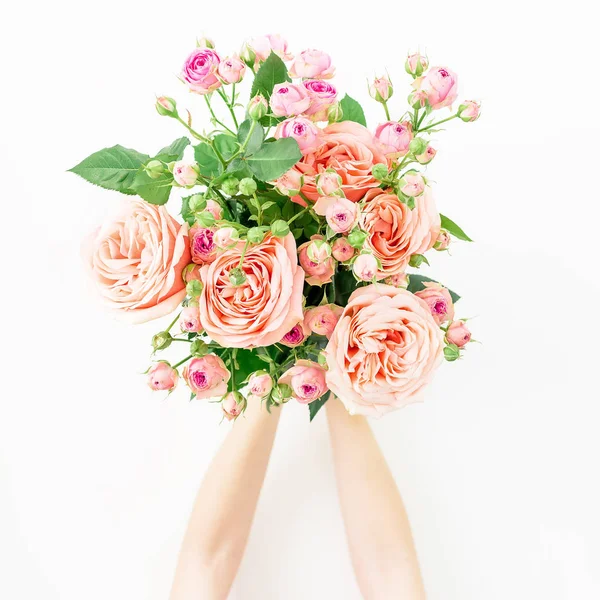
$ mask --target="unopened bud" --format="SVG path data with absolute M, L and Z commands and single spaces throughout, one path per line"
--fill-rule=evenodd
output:
M 266 115 L 268 111 L 268 104 L 266 99 L 261 94 L 257 94 L 251 99 L 247 109 L 249 115 L 254 121 L 258 121 Z
M 158 113 L 162 116 L 168 116 L 176 119 L 178 112 L 177 114 L 176 102 L 173 98 L 162 96 L 157 98 L 155 106 Z
M 362 248 L 368 236 L 368 233 L 360 230 L 361 229 L 354 229 L 348 236 L 348 241 L 353 248 L 358 248 L 358 249 Z
M 442 251 L 447 250 L 451 242 L 451 237 L 448 231 L 442 229 L 439 234 L 435 243 L 434 244 L 434 249 L 438 251 Z
M 451 343 L 445 346 L 443 351 L 445 360 L 452 362 L 460 358 L 460 350 L 457 345 Z
M 387 165 L 380 163 L 373 165 L 372 174 L 374 178 L 378 181 L 382 181 L 387 178 L 389 173 Z
M 241 268 L 233 268 L 229 273 L 229 281 L 234 287 L 238 287 L 244 284 L 246 280 L 246 275 Z
M 393 87 L 390 80 L 386 77 L 382 77 L 380 78 L 376 78 L 373 82 L 369 87 L 369 92 L 372 98 L 381 103 L 386 102 L 393 94 Z
M 196 357 L 202 357 L 209 354 L 210 350 L 206 342 L 202 340 L 197 338 L 198 339 L 194 339 L 190 345 L 190 354 Z
M 167 348 L 171 345 L 172 339 L 173 339 L 169 332 L 163 331 L 154 335 L 152 339 L 152 346 L 155 351 L 163 350 Z
M 408 56 L 405 63 L 405 68 L 406 72 L 414 77 L 420 77 L 423 73 L 429 66 L 429 62 L 427 56 L 424 56 L 417 52 Z
M 207 201 L 205 197 L 201 194 L 195 194 L 189 198 L 188 203 L 189 208 L 193 212 L 198 212 L 203 211 L 206 207 Z
M 271 394 L 271 399 L 273 403 L 279 405 L 287 402 L 292 396 L 292 389 L 289 385 L 285 384 L 278 384 L 273 390 Z
M 215 223 L 215 219 L 214 214 L 210 212 L 205 210 L 195 214 L 196 224 L 203 228 L 208 228 L 212 227 Z
M 256 54 L 252 48 L 248 43 L 245 43 L 240 53 L 240 57 L 248 67 L 253 68 L 256 60 Z
M 248 230 L 247 235 L 247 240 L 251 243 L 256 244 L 260 244 L 264 240 L 265 236 L 269 229 L 268 227 L 257 226 L 259 227 L 253 227 Z
M 283 220 L 277 220 L 272 223 L 270 228 L 272 233 L 274 237 L 282 238 L 286 236 L 290 233 L 290 229 L 288 223 Z
M 437 151 L 431 146 L 427 146 L 426 150 L 421 154 L 415 156 L 416 160 L 423 165 L 427 164 L 432 161 L 435 156 Z
M 427 148 L 427 141 L 422 138 L 417 137 L 412 140 L 409 145 L 409 149 L 411 153 L 415 155 L 419 155 L 423 153 Z
M 198 48 L 205 48 L 214 49 L 215 47 L 214 41 L 206 36 L 202 36 L 202 37 L 197 39 L 196 43 Z
M 329 243 L 324 240 L 317 239 L 312 241 L 311 241 L 306 250 L 309 260 L 317 264 L 321 264 L 331 257 L 332 253 L 332 249 Z
M 248 196 L 252 196 L 256 192 L 257 188 L 257 183 L 251 178 L 247 177 L 242 179 L 239 184 L 239 192 L 244 195 Z
M 186 284 L 186 294 L 192 298 L 196 298 L 200 296 L 202 292 L 203 286 L 202 282 L 197 279 L 193 279 Z
M 225 180 L 221 185 L 222 189 L 227 195 L 232 196 L 236 195 L 239 191 L 239 181 L 236 177 L 232 177 Z
M 458 112 L 458 117 L 465 122 L 472 122 L 478 119 L 480 115 L 481 105 L 478 101 L 465 101 L 459 105 Z
M 162 176 L 165 170 L 164 166 L 162 162 L 158 160 L 151 160 L 145 165 L 144 169 L 148 176 L 153 179 L 157 179 Z
M 340 104 L 337 102 L 330 105 L 327 110 L 327 115 L 329 124 L 342 121 L 343 117 L 343 110 Z

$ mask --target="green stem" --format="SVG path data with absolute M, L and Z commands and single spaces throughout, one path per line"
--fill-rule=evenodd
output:
M 237 348 L 233 348 L 231 354 L 231 375 L 232 387 L 232 391 L 235 392 L 237 391 L 236 380 L 235 382 L 236 364 Z
M 247 239 L 241 254 L 240 260 L 238 266 L 238 268 L 241 268 L 243 264 L 243 262 L 245 255 L 250 243 Z
M 171 367 L 175 369 L 186 362 L 194 356 L 192 355 L 190 355 L 188 356 Z
M 193 341 L 183 338 L 177 338 L 173 337 L 171 341 L 178 341 L 190 343 Z
M 417 123 L 417 129 L 420 127 L 423 121 L 426 117 L 427 115 L 427 111 L 424 111 L 424 112 L 419 119 Z
M 231 115 L 236 128 L 240 128 L 233 108 L 233 100 L 231 104 L 226 94 L 219 87 L 218 92 L 219 94 L 224 101 L 228 108 Z M 235 98 L 235 84 L 233 84 L 233 88 L 232 97 Z
M 212 140 L 211 142 L 209 142 L 217 157 L 222 164 L 224 168 L 227 167 L 227 163 L 222 155 Z
M 226 131 L 235 136 L 236 134 L 229 128 L 217 118 L 213 110 L 209 99 L 209 95 L 205 95 L 204 98 L 209 110 L 214 122 L 218 124 L 226 130 Z
M 177 120 L 189 131 L 191 135 L 197 139 L 210 143 L 210 140 L 204 136 L 198 133 L 187 124 L 181 117 L 177 116 Z
M 166 330 L 167 333 L 170 332 L 170 331 L 175 324 L 179 318 L 181 314 L 181 312 L 179 312 L 170 324 Z
M 256 203 L 257 207 L 257 224 L 262 227 L 262 207 L 260 202 L 258 199 L 256 192 L 253 192 L 253 197 Z
M 385 113 L 387 121 L 389 121 L 391 120 L 389 110 L 387 105 L 387 101 L 383 101 L 382 103 Z
M 310 210 L 310 207 L 306 207 L 301 211 L 294 215 L 291 219 L 287 221 L 288 225 L 289 225 L 298 218 Z
M 252 122 L 248 133 L 240 149 L 239 153 L 243 153 L 245 150 L 257 123 L 254 119 Z
M 432 123 L 421 129 L 417 129 L 417 132 L 423 132 L 428 130 L 438 125 L 442 124 L 451 120 L 459 116 L 457 115 L 459 114 L 455 114 L 445 119 Z

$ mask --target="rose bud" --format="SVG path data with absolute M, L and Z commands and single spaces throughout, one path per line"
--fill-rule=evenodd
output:
M 252 38 L 246 45 L 251 50 L 255 57 L 255 61 L 260 62 L 264 62 L 269 56 L 273 52 L 279 56 L 282 60 L 287 61 L 291 60 L 293 57 L 288 51 L 288 43 L 280 34 L 268 34 L 266 35 Z
M 150 388 L 155 391 L 162 391 L 166 390 L 171 391 L 175 388 L 178 382 L 179 378 L 178 372 L 174 369 L 166 362 L 160 361 L 151 366 L 148 372 L 147 382 Z
M 318 199 L 314 206 L 315 213 L 322 216 L 325 215 L 328 226 L 336 233 L 346 233 L 352 230 L 358 222 L 360 214 L 358 205 L 342 197 L 330 196 L 323 196 Z
M 292 197 L 298 195 L 303 184 L 303 176 L 301 172 L 294 168 L 292 168 L 274 182 L 271 183 L 279 193 L 285 196 Z
M 239 192 L 244 195 L 248 196 L 252 196 L 256 192 L 257 188 L 257 184 L 252 177 L 245 177 L 240 181 L 239 186 Z
M 329 106 L 327 111 L 327 115 L 328 123 L 331 124 L 342 121 L 343 117 L 343 110 L 341 107 L 340 103 L 336 102 Z
M 304 326 L 316 334 L 325 336 L 329 339 L 343 311 L 343 308 L 334 304 L 322 305 L 307 310 L 304 315 Z
M 205 48 L 214 49 L 215 47 L 214 41 L 206 36 L 203 36 L 195 41 L 198 48 Z
M 405 68 L 406 72 L 414 77 L 420 77 L 424 71 L 428 68 L 429 64 L 428 58 L 424 56 L 417 52 L 408 56 L 405 63 Z
M 217 397 L 222 396 L 227 393 L 227 383 L 231 376 L 222 359 L 214 354 L 209 354 L 199 358 L 192 358 L 183 371 L 182 375 L 188 386 L 198 399 Z
M 425 188 L 425 182 L 421 174 L 415 171 L 411 171 L 406 173 L 403 178 L 399 180 L 398 184 L 400 189 L 403 194 L 409 197 L 416 197 L 422 194 Z
M 301 403 L 306 404 L 313 402 L 319 398 L 328 391 L 327 385 L 325 380 L 326 372 L 319 364 L 309 360 L 298 360 L 293 367 L 284 373 L 277 383 L 288 385 L 292 388 L 292 397 Z
M 388 166 L 382 163 L 378 163 L 373 166 L 372 170 L 372 174 L 374 178 L 378 181 L 382 181 L 388 177 L 389 173 Z
M 266 99 L 260 94 L 256 94 L 250 101 L 247 108 L 248 115 L 255 121 L 259 121 L 261 119 L 267 114 L 269 106 Z
M 308 244 L 307 251 L 307 255 L 310 260 L 318 265 L 322 264 L 331 257 L 331 246 L 325 240 L 321 239 L 315 239 Z
M 218 74 L 223 83 L 228 84 L 239 83 L 244 77 L 246 66 L 242 60 L 237 55 L 233 55 L 232 57 L 224 59 L 219 63 L 218 70 Z
M 170 346 L 173 338 L 168 331 L 163 331 L 153 335 L 151 344 L 155 352 L 166 349 Z
M 286 333 L 279 343 L 289 347 L 295 347 L 301 345 L 304 341 L 310 334 L 310 330 L 307 330 L 302 322 L 293 327 L 290 331 Z
M 392 286 L 400 288 L 407 289 L 409 284 L 409 276 L 405 273 L 399 273 L 390 276 L 385 279 L 385 283 Z
M 460 351 L 459 347 L 454 344 L 449 344 L 444 347 L 443 352 L 445 360 L 452 362 L 458 360 L 460 357 Z
M 362 248 L 366 240 L 370 235 L 365 231 L 356 228 L 348 235 L 347 239 L 349 243 L 353 248 L 360 249 Z
M 434 249 L 438 251 L 442 251 L 447 250 L 451 242 L 451 237 L 447 230 L 441 229 L 436 241 L 434 244 Z
M 315 151 L 319 147 L 321 134 L 321 130 L 310 120 L 304 117 L 296 117 L 280 122 L 274 133 L 275 139 L 290 137 L 296 140 L 300 149 L 303 154 L 308 154 Z
M 177 116 L 176 101 L 170 97 L 162 96 L 157 98 L 155 107 L 160 116 L 168 116 L 174 118 Z
M 206 198 L 204 194 L 195 194 L 190 197 L 188 203 L 189 209 L 193 212 L 199 212 L 204 210 L 207 206 L 207 202 Z
M 156 179 L 160 178 L 163 174 L 165 170 L 163 163 L 159 160 L 151 160 L 144 166 L 144 170 L 151 179 Z
M 341 176 L 333 169 L 328 169 L 317 175 L 315 179 L 315 182 L 318 193 L 322 196 L 331 196 L 338 195 L 343 182 Z
M 186 288 L 186 292 L 189 297 L 193 299 L 197 298 L 201 295 L 203 288 L 202 282 L 198 279 L 192 279 L 187 283 Z
M 274 115 L 279 116 L 284 116 L 288 117 L 303 114 L 309 107 L 311 101 L 307 90 L 303 86 L 285 83 L 275 85 L 270 101 L 271 109 Z
M 415 157 L 418 162 L 423 165 L 427 164 L 432 161 L 436 154 L 436 150 L 432 147 L 428 145 L 424 153 L 420 154 Z
M 188 86 L 192 92 L 198 93 L 203 95 L 211 92 L 222 86 L 221 82 L 217 76 L 217 71 L 220 61 L 219 55 L 212 48 L 196 48 L 187 58 L 182 68 L 181 78 Z
M 289 70 L 289 74 L 292 78 L 315 79 L 329 79 L 334 76 L 335 70 L 331 63 L 331 57 L 327 54 L 318 50 L 310 49 L 302 52 L 295 58 Z
M 422 138 L 414 138 L 409 145 L 409 149 L 411 153 L 415 155 L 419 155 L 426 151 L 427 147 L 427 141 Z
M 372 281 L 375 277 L 378 271 L 378 263 L 376 258 L 371 254 L 364 253 L 366 254 L 360 254 L 353 263 L 353 272 L 357 279 L 363 281 Z
M 416 80 L 413 84 L 415 88 L 426 94 L 428 103 L 434 111 L 435 110 L 450 106 L 456 99 L 458 92 L 457 76 L 453 72 L 448 69 L 440 67 L 432 67 L 424 77 Z
M 234 196 L 238 194 L 239 190 L 239 180 L 235 177 L 230 177 L 222 182 L 221 187 L 224 193 L 230 196 Z
M 274 404 L 279 405 L 286 403 L 291 399 L 292 395 L 292 390 L 290 386 L 286 384 L 282 384 L 275 386 L 271 395 L 271 399 Z
M 378 126 L 375 133 L 375 139 L 378 140 L 384 152 L 388 158 L 397 158 L 408 154 L 410 144 L 413 139 L 412 126 L 410 122 L 397 123 L 399 122 L 389 121 Z
M 199 308 L 196 306 L 189 305 L 183 308 L 180 319 L 180 327 L 182 332 L 198 332 L 202 331 L 202 326 L 200 320 Z
M 196 338 L 191 342 L 190 347 L 190 354 L 196 357 L 201 357 L 205 356 L 209 354 L 210 350 L 206 342 L 198 338 Z
M 209 212 L 214 216 L 215 220 L 221 220 L 223 216 L 223 210 L 221 205 L 217 202 L 211 199 L 206 201 L 206 205 L 205 210 Z
M 257 57 L 255 52 L 249 43 L 245 42 L 240 52 L 240 57 L 243 62 L 249 67 L 253 70 L 257 61 Z
M 335 239 L 332 245 L 332 254 L 335 259 L 340 262 L 345 262 L 351 259 L 354 255 L 355 251 L 346 238 L 342 237 Z
M 423 282 L 424 289 L 414 293 L 415 295 L 425 301 L 429 307 L 432 315 L 437 324 L 440 325 L 447 321 L 453 320 L 454 316 L 454 307 L 451 296 L 448 289 L 435 282 Z
M 214 232 L 212 229 L 193 226 L 189 231 L 190 246 L 192 261 L 197 264 L 205 264 L 213 262 L 216 257 L 216 245 L 214 241 Z
M 248 381 L 249 399 L 261 400 L 270 394 L 273 387 L 273 378 L 265 371 L 255 371 L 250 377 Z
M 197 163 L 187 163 L 183 161 L 176 161 L 173 166 L 173 176 L 176 184 L 182 187 L 191 188 L 196 184 L 199 174 Z
M 310 285 L 316 285 L 320 286 L 331 282 L 331 278 L 335 271 L 335 263 L 331 256 L 319 264 L 309 258 L 307 249 L 314 240 L 304 243 L 298 248 L 299 260 L 301 266 L 305 272 L 306 282 Z M 317 239 L 322 241 L 322 238 L 317 237 Z M 330 247 L 329 252 L 332 252 Z
M 428 102 L 428 97 L 426 93 L 420 90 L 415 90 L 409 94 L 408 98 L 408 102 L 410 106 L 414 109 L 420 109 L 426 107 Z
M 236 229 L 232 227 L 221 227 L 214 233 L 213 240 L 215 244 L 218 248 L 223 250 L 231 247 L 236 244 L 239 240 L 238 233 Z
M 238 392 L 230 392 L 222 399 L 221 404 L 224 418 L 230 421 L 235 419 L 246 409 L 246 399 Z
M 182 274 L 183 282 L 188 283 L 194 280 L 200 280 L 200 266 L 194 263 L 190 263 L 183 269 Z
M 458 109 L 458 117 L 465 122 L 472 122 L 478 119 L 480 115 L 481 104 L 476 101 L 465 101 L 461 103 Z
M 390 80 L 386 77 L 382 77 L 380 78 L 376 78 L 370 86 L 369 88 L 369 92 L 372 98 L 381 103 L 386 102 L 393 94 L 393 87 Z
M 446 334 L 446 338 L 448 342 L 455 345 L 460 348 L 466 345 L 471 339 L 471 333 L 464 321 L 459 320 L 457 321 L 453 321 L 448 328 Z
M 229 280 L 232 286 L 239 287 L 243 285 L 247 279 L 246 275 L 242 269 L 236 267 L 229 272 Z

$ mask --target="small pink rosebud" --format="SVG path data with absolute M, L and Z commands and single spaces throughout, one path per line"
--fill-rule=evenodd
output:
M 414 109 L 421 109 L 427 106 L 428 98 L 427 94 L 423 91 L 419 90 L 415 90 L 409 94 L 408 98 L 408 102 L 410 106 Z
M 238 392 L 230 392 L 221 400 L 221 405 L 224 418 L 229 421 L 236 419 L 245 409 L 247 403 L 244 397 Z
M 311 120 L 305 117 L 296 117 L 287 119 L 279 123 L 274 133 L 274 137 L 277 139 L 289 137 L 295 139 L 303 155 L 305 155 L 315 151 L 318 147 L 320 143 L 321 131 Z
M 201 36 L 203 37 L 198 38 L 196 43 L 198 48 L 205 48 L 214 49 L 215 47 L 214 41 L 210 38 L 206 36 Z
M 294 326 L 290 331 L 286 333 L 280 341 L 280 343 L 286 346 L 291 347 L 295 347 L 301 345 L 304 341 L 310 334 L 310 330 L 306 330 L 303 322 L 301 322 Z
M 437 152 L 434 148 L 428 145 L 425 151 L 421 154 L 415 157 L 418 162 L 423 165 L 427 164 L 432 161 L 435 156 Z
M 410 197 L 416 197 L 422 194 L 425 188 L 425 181 L 420 173 L 414 171 L 406 173 L 399 183 L 400 190 L 403 194 Z
M 312 121 L 328 121 L 328 109 L 336 101 L 337 95 L 337 90 L 333 85 L 325 81 L 318 79 L 303 80 L 303 85 L 307 90 L 310 100 L 310 107 L 304 112 Z
M 349 260 L 354 256 L 355 250 L 350 244 L 345 237 L 339 237 L 333 242 L 332 247 L 332 254 L 335 259 L 340 262 L 345 262 Z
M 214 261 L 216 257 L 216 245 L 214 241 L 214 232 L 211 228 L 207 228 L 194 226 L 190 229 L 189 234 L 191 256 L 193 262 L 200 265 L 210 263 Z
M 375 132 L 375 138 L 380 144 L 385 154 L 390 158 L 397 158 L 405 155 L 409 152 L 410 144 L 413 138 L 412 124 L 408 121 L 400 123 L 392 121 L 389 121 L 378 126 Z
M 377 259 L 371 254 L 366 253 L 364 254 L 360 254 L 353 263 L 353 272 L 358 279 L 364 281 L 372 281 L 378 271 L 378 266 Z
M 329 340 L 343 311 L 343 308 L 334 304 L 327 304 L 308 309 L 304 315 L 304 324 L 309 330 L 316 334 L 326 336 Z
M 198 332 L 202 331 L 202 326 L 200 321 L 199 306 L 188 305 L 182 310 L 180 318 L 180 325 L 182 332 Z
M 393 94 L 393 87 L 390 80 L 386 77 L 382 77 L 380 78 L 376 78 L 370 86 L 369 88 L 369 92 L 372 98 L 381 103 L 386 102 Z
M 206 205 L 205 210 L 209 212 L 214 216 L 215 220 L 221 220 L 223 216 L 223 210 L 221 205 L 217 202 L 211 199 L 206 201 Z
M 472 122 L 478 119 L 480 115 L 481 106 L 480 102 L 474 101 L 465 101 L 459 105 L 458 112 L 458 117 L 465 122 Z
M 454 344 L 460 348 L 464 347 L 471 339 L 471 333 L 464 321 L 458 320 L 452 322 L 446 333 L 446 338 L 449 343 Z
M 267 101 L 265 97 L 260 94 L 256 94 L 250 101 L 247 108 L 248 115 L 255 121 L 259 121 L 261 119 L 267 114 L 269 106 Z
M 325 214 L 327 223 L 334 232 L 339 234 L 343 233 L 347 233 L 353 229 L 358 222 L 360 215 L 357 204 L 350 201 L 345 198 L 335 198 L 327 208 Z
M 176 103 L 174 99 L 166 96 L 162 96 L 157 98 L 155 107 L 158 113 L 162 116 L 176 117 L 177 113 Z
M 248 386 L 250 398 L 261 399 L 269 395 L 273 387 L 273 378 L 265 371 L 255 371 L 250 377 L 248 381 Z
M 183 161 L 176 161 L 173 166 L 173 176 L 176 184 L 182 187 L 190 188 L 196 185 L 199 173 L 197 163 L 187 163 Z
M 424 56 L 417 52 L 408 56 L 405 63 L 405 68 L 406 72 L 414 77 L 420 77 L 424 71 L 428 68 L 429 62 L 427 56 Z
M 328 389 L 326 381 L 326 371 L 318 363 L 308 360 L 298 360 L 293 367 L 285 372 L 278 381 L 278 385 L 286 385 L 290 386 L 292 393 L 292 397 L 301 403 L 306 404 L 313 402 L 322 396 Z
M 293 62 L 288 72 L 292 78 L 315 79 L 329 79 L 334 76 L 335 70 L 331 63 L 331 57 L 324 52 L 312 49 L 308 49 L 300 53 Z
M 447 321 L 452 321 L 454 317 L 454 307 L 451 296 L 447 288 L 435 282 L 423 282 L 424 289 L 415 292 L 415 295 L 425 301 L 429 307 L 432 315 L 437 324 L 440 325 Z
M 311 100 L 307 90 L 304 86 L 287 83 L 276 84 L 273 90 L 270 101 L 271 109 L 274 115 L 287 117 L 299 115 L 305 112 L 310 106 Z
M 385 283 L 392 286 L 405 289 L 408 288 L 409 282 L 409 276 L 405 273 L 399 273 L 390 276 L 385 279 Z
M 303 176 L 301 172 L 294 168 L 292 168 L 281 176 L 274 182 L 272 182 L 276 190 L 281 194 L 285 196 L 292 197 L 298 195 L 303 184 Z
M 341 189 L 343 181 L 340 175 L 333 169 L 328 169 L 316 176 L 315 181 L 318 193 L 322 196 L 331 196 L 336 195 Z
M 309 260 L 318 265 L 322 264 L 330 258 L 332 250 L 330 244 L 321 239 L 315 239 L 310 242 L 306 250 Z
M 288 51 L 288 43 L 280 34 L 268 34 L 267 35 L 255 37 L 246 43 L 242 52 L 242 56 L 249 66 L 258 63 L 264 62 L 272 52 L 278 55 L 282 60 L 287 61 L 294 57 Z M 245 60 L 253 57 L 251 62 Z
M 242 60 L 236 55 L 224 59 L 219 63 L 218 70 L 218 74 L 220 78 L 224 83 L 229 84 L 239 83 L 244 77 L 246 66 Z
M 223 250 L 229 248 L 237 243 L 239 240 L 238 234 L 236 229 L 232 227 L 221 227 L 214 232 L 213 240 L 215 244 L 219 249 Z
M 432 109 L 435 110 L 450 106 L 456 99 L 458 92 L 458 79 L 455 73 L 444 67 L 432 67 L 423 77 L 416 79 L 413 83 L 414 88 L 426 94 L 427 100 Z
M 149 369 L 147 381 L 150 388 L 155 391 L 173 390 L 177 385 L 179 378 L 178 372 L 165 362 L 161 361 L 156 363 Z
M 451 237 L 447 230 L 441 229 L 436 241 L 434 244 L 434 249 L 438 251 L 442 251 L 447 250 L 451 242 Z

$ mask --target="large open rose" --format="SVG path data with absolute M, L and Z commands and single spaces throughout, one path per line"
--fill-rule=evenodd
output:
M 400 201 L 396 195 L 386 193 L 379 188 L 371 190 L 365 196 L 365 204 L 361 216 L 361 227 L 370 234 L 366 243 L 380 261 L 382 266 L 377 278 L 383 278 L 404 272 L 413 254 L 422 254 L 434 246 L 440 231 L 440 217 L 436 207 L 430 187 L 426 187 L 422 195 L 415 198 L 415 206 L 412 210 Z
M 301 190 L 311 201 L 316 201 L 320 197 L 315 182 L 315 176 L 329 168 L 333 169 L 342 177 L 342 184 L 341 188 L 348 199 L 355 202 L 361 199 L 369 189 L 377 187 L 380 183 L 373 178 L 371 171 L 374 164 L 379 163 L 386 163 L 386 158 L 381 148 L 367 128 L 350 120 L 330 125 L 323 130 L 320 146 L 316 151 L 305 155 L 295 168 L 302 172 L 304 176 L 304 183 Z M 303 202 L 298 196 L 295 201 Z
M 218 255 L 212 263 L 202 268 L 201 275 L 204 286 L 200 299 L 201 322 L 208 336 L 225 347 L 245 348 L 270 345 L 280 341 L 286 333 L 303 319 L 302 301 L 303 295 L 304 271 L 298 264 L 296 244 L 292 233 L 283 238 L 267 236 L 262 243 L 249 248 L 244 257 L 242 269 L 246 276 L 246 282 L 235 288 L 229 280 L 229 271 L 238 267 L 245 243 L 239 243 L 233 248 Z
M 126 201 L 122 211 L 115 220 L 105 224 L 84 242 L 82 250 L 83 257 L 104 299 L 110 308 L 118 310 L 118 316 L 133 323 L 140 323 L 160 317 L 174 311 L 186 295 L 182 272 L 184 268 L 190 261 L 190 255 L 187 225 L 181 225 L 169 214 L 164 206 L 156 206 L 136 197 Z
M 433 318 L 426 303 L 406 290 L 382 284 L 374 284 L 354 290 L 325 350 L 329 369 L 326 378 L 329 389 L 340 398 L 351 414 L 380 415 L 419 400 L 419 394 L 432 377 L 434 371 L 441 362 L 443 353 L 443 333 Z

